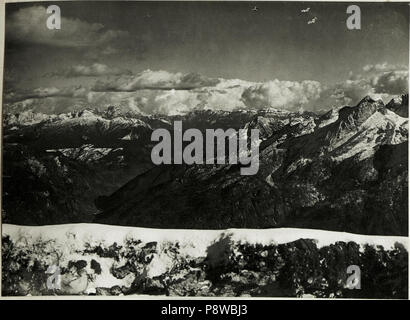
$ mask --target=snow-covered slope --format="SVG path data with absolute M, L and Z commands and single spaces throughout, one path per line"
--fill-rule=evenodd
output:
M 402 294 L 403 274 L 391 270 L 404 270 L 402 264 L 407 262 L 408 237 L 366 236 L 355 234 L 308 229 L 283 228 L 277 229 L 177 230 L 138 228 L 91 224 L 74 224 L 32 227 L 4 224 L 3 229 L 3 294 L 10 295 L 78 294 L 82 295 L 157 294 L 167 295 L 226 296 L 248 295 L 257 296 L 303 296 L 307 294 L 315 296 L 342 297 L 351 294 L 344 284 L 347 265 L 356 264 L 363 268 L 363 277 L 386 277 L 388 286 L 393 279 L 395 288 L 385 287 L 386 283 L 376 284 L 382 288 L 372 288 L 370 295 L 374 297 L 380 289 L 388 297 Z M 61 289 L 51 289 L 46 286 L 49 266 L 59 266 L 61 274 Z M 376 265 L 382 266 L 377 274 L 365 274 Z M 362 292 L 365 297 L 370 293 Z
M 377 111 L 373 114 L 352 133 L 349 135 L 345 135 L 343 140 L 333 147 L 333 160 L 340 161 L 358 155 L 360 160 L 373 156 L 379 145 L 384 144 L 395 145 L 408 141 L 408 119 L 400 116 L 389 110 L 385 110 L 384 113 Z
M 319 248 L 340 241 L 348 242 L 353 241 L 361 245 L 380 245 L 387 249 L 393 248 L 395 243 L 399 242 L 408 248 L 409 238 L 396 236 L 380 236 L 364 235 L 342 232 L 310 229 L 288 228 L 256 229 L 197 230 L 187 229 L 161 229 L 115 226 L 99 224 L 70 224 L 46 226 L 24 226 L 3 224 L 3 236 L 9 235 L 14 240 L 25 238 L 31 242 L 39 240 L 55 240 L 58 245 L 74 245 L 80 247 L 86 242 L 91 242 L 111 244 L 115 242 L 122 245 L 129 238 L 139 239 L 143 242 L 157 241 L 162 243 L 171 242 L 178 242 L 191 256 L 203 256 L 206 252 L 206 248 L 223 236 L 229 236 L 233 241 L 242 243 L 267 245 L 288 243 L 300 239 L 313 239 Z

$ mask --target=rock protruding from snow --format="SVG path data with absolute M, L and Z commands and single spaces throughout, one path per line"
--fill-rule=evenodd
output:
M 409 106 L 408 94 L 406 94 L 399 97 L 397 97 L 391 100 L 385 107 L 389 109 L 396 113 L 402 117 L 404 117 L 408 118 Z
M 7 225 L 3 226 L 2 243 L 2 295 L 120 295 L 221 296 L 249 296 L 316 297 L 407 298 L 407 258 L 408 238 L 401 237 L 367 236 L 345 233 L 291 228 L 258 230 L 248 229 L 206 230 L 163 230 L 87 224 L 77 224 L 34 227 Z M 346 289 L 347 274 L 346 269 L 351 263 L 361 267 L 362 283 L 366 283 L 366 287 L 359 291 Z M 47 288 L 48 268 L 59 269 L 61 275 L 59 288 Z

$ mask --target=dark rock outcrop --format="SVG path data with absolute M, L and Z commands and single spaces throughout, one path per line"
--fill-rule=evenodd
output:
M 4 125 L 3 208 L 3 222 L 20 224 L 41 224 L 94 221 L 108 224 L 168 228 L 201 228 L 205 229 L 287 227 L 319 228 L 368 234 L 407 235 L 407 159 L 408 123 L 406 119 L 398 115 L 396 105 L 404 106 L 409 99 L 404 96 L 384 106 L 382 102 L 366 97 L 355 106 L 335 109 L 319 117 L 311 113 L 296 113 L 272 109 L 253 111 L 221 111 L 199 110 L 180 116 L 148 116 L 126 113 L 114 108 L 101 112 L 90 111 L 54 116 L 26 114 L 22 116 L 6 116 Z M 260 129 L 259 170 L 255 176 L 241 176 L 239 165 L 175 165 L 153 166 L 150 155 L 153 144 L 149 136 L 155 128 L 171 129 L 174 120 L 181 120 L 184 128 Z
M 2 296 L 79 295 L 150 295 L 175 296 L 282 297 L 361 298 L 407 299 L 408 289 L 408 252 L 402 244 L 396 243 L 393 248 L 385 248 L 378 246 L 339 241 L 319 248 L 314 240 L 306 239 L 280 244 L 269 244 L 247 243 L 234 241 L 227 235 L 220 238 L 208 246 L 204 255 L 192 257 L 183 252 L 178 242 L 164 243 L 160 245 L 156 242 L 144 243 L 135 238 L 130 238 L 122 244 L 92 243 L 76 243 L 75 250 L 61 242 L 58 247 L 52 240 L 39 240 L 31 242 L 29 246 L 19 243 L 7 236 L 2 239 Z M 360 268 L 360 290 L 349 289 L 347 268 L 352 265 Z M 55 264 L 60 268 L 61 276 L 60 286 L 53 288 L 47 287 L 47 281 L 50 276 L 47 272 L 50 264 Z M 162 270 L 158 271 L 163 265 L 167 266 Z
M 405 94 L 400 97 L 391 100 L 385 107 L 389 109 L 401 116 L 404 117 L 408 118 L 409 104 L 408 98 L 408 94 Z
M 155 180 L 162 183 L 153 185 L 152 178 L 142 174 L 111 195 L 105 203 L 98 208 L 102 211 L 95 220 L 102 223 L 167 228 L 202 228 L 221 229 L 231 227 L 243 228 L 292 227 L 315 228 L 369 234 L 407 235 L 407 123 L 394 123 L 399 117 L 387 112 L 382 102 L 366 97 L 357 106 L 340 108 L 338 119 L 323 127 L 310 126 L 314 121 L 310 118 L 262 131 L 269 134 L 260 146 L 260 170 L 255 176 L 241 176 L 237 165 L 207 166 L 203 165 L 189 166 L 165 166 L 155 169 Z M 387 164 L 380 165 L 380 158 L 390 156 L 396 164 L 394 169 Z M 265 127 L 267 123 L 256 117 L 248 126 Z

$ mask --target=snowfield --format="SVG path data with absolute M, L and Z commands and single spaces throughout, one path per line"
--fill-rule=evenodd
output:
M 86 242 L 93 243 L 104 243 L 108 245 L 113 243 L 122 244 L 126 240 L 131 238 L 140 240 L 144 242 L 156 242 L 160 243 L 171 242 L 178 242 L 190 256 L 203 256 L 208 246 L 222 237 L 229 236 L 233 241 L 242 243 L 267 245 L 272 244 L 282 244 L 291 242 L 301 239 L 314 239 L 318 248 L 340 241 L 348 242 L 352 241 L 361 245 L 380 245 L 387 249 L 393 248 L 396 241 L 408 249 L 409 237 L 363 235 L 350 233 L 312 229 L 288 228 L 256 229 L 197 230 L 185 229 L 161 229 L 115 226 L 100 224 L 71 224 L 40 226 L 23 226 L 7 224 L 3 224 L 2 235 L 9 236 L 13 240 L 24 239 L 33 243 L 38 240 L 54 240 L 59 245 L 67 244 L 81 246 Z
M 25 226 L 4 224 L 2 231 L 3 282 L 2 289 L 3 295 L 122 295 L 147 294 L 181 296 L 191 295 L 200 296 L 294 296 L 343 297 L 352 292 L 346 290 L 343 283 L 347 265 L 358 264 L 370 271 L 376 263 L 384 269 L 379 276 L 398 278 L 397 272 L 403 273 L 392 286 L 390 280 L 380 288 L 369 288 L 370 293 L 364 292 L 363 297 L 382 291 L 385 297 L 400 297 L 405 294 L 404 284 L 407 284 L 403 267 L 407 262 L 407 251 L 409 241 L 407 237 L 361 235 L 351 233 L 295 228 L 203 230 L 173 229 L 156 229 L 93 224 L 73 224 L 38 226 Z M 52 291 L 46 286 L 48 275 L 46 270 L 51 266 L 58 266 L 61 271 L 61 288 Z M 371 279 L 378 276 L 371 273 L 363 276 Z

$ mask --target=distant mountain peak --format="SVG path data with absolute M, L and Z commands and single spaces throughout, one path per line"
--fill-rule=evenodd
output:
M 384 108 L 384 103 L 380 100 L 376 101 L 369 96 L 364 97 L 356 106 L 352 107 L 348 106 L 344 107 L 339 110 L 339 122 L 350 125 L 356 125 L 356 126 L 361 124 L 377 111 Z
M 359 103 L 358 105 L 360 105 L 366 102 L 371 103 L 375 102 L 374 98 L 373 100 L 369 95 L 366 95 Z
M 394 98 L 390 100 L 390 101 L 387 105 L 386 103 L 386 108 L 394 112 L 400 116 L 403 117 L 408 117 L 408 111 L 409 107 L 408 98 L 408 94 L 404 94 L 402 95 Z

